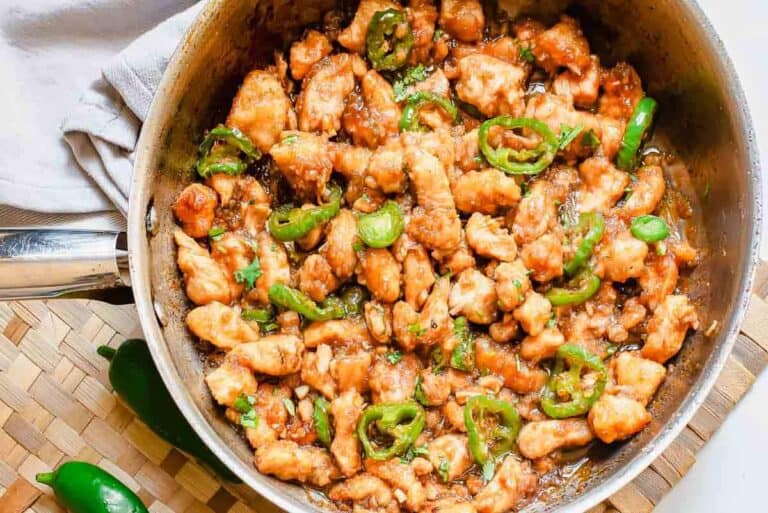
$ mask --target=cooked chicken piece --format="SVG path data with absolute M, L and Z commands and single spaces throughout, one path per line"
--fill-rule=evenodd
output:
M 332 501 L 352 501 L 354 505 L 353 511 L 359 513 L 368 512 L 399 513 L 399 508 L 388 485 L 382 480 L 368 473 L 362 473 L 334 485 L 327 494 Z
M 482 6 L 479 0 L 442 0 L 441 5 L 439 23 L 442 28 L 452 36 L 461 41 L 466 42 L 472 42 L 481 40 L 483 35 L 483 31 L 485 24 L 485 19 Z
M 313 65 L 321 60 L 332 52 L 333 48 L 332 44 L 324 34 L 315 30 L 309 30 L 304 39 L 293 43 L 290 50 L 290 63 L 291 73 L 294 79 L 299 80 L 303 79 L 310 70 Z
M 241 206 L 240 209 L 240 216 L 242 221 L 242 225 L 251 237 L 256 237 L 260 231 L 263 231 L 267 220 L 271 212 L 270 203 L 270 198 L 264 190 L 260 183 L 252 176 L 246 176 L 239 181 Z
M 473 503 L 478 513 L 501 513 L 513 509 L 519 501 L 535 492 L 538 480 L 536 473 L 532 470 L 528 462 L 522 462 L 514 455 L 508 455 L 498 467 L 492 480 L 476 494 Z
M 475 355 L 477 368 L 481 370 L 485 369 L 504 378 L 505 385 L 516 393 L 525 394 L 537 391 L 547 382 L 548 376 L 544 370 L 537 367 L 531 368 L 519 357 L 518 353 L 506 345 L 501 345 L 491 341 L 484 337 L 477 337 Z
M 333 163 L 333 168 L 347 179 L 347 187 L 344 196 L 348 204 L 352 204 L 368 191 L 364 184 L 365 175 L 372 153 L 368 148 L 353 146 L 345 143 L 329 142 L 330 152 Z
M 512 262 L 501 262 L 495 269 L 493 273 L 499 308 L 505 312 L 509 312 L 513 310 L 525 300 L 525 296 L 531 288 L 531 283 L 528 275 L 528 271 L 520 259 L 517 259 Z
M 350 477 L 358 472 L 362 464 L 360 453 L 360 442 L 356 434 L 358 419 L 363 409 L 364 399 L 356 390 L 350 389 L 342 394 L 331 402 L 329 410 L 333 418 L 334 436 L 330 449 L 343 476 Z
M 215 301 L 206 305 L 194 308 L 186 315 L 186 323 L 191 332 L 202 340 L 207 341 L 219 348 L 230 349 L 241 343 L 257 341 L 259 337 L 258 323 L 245 321 L 241 317 L 241 310 L 237 307 L 231 307 Z
M 643 166 L 637 172 L 636 179 L 631 185 L 630 193 L 624 204 L 617 208 L 617 212 L 623 219 L 630 220 L 635 217 L 652 213 L 656 208 L 665 193 L 666 187 L 662 169 L 658 166 Z
M 582 162 L 579 167 L 579 173 L 582 179 L 582 184 L 579 190 L 580 197 L 577 208 L 581 212 L 594 212 L 607 213 L 625 193 L 626 188 L 630 181 L 630 175 L 618 169 L 607 159 L 600 157 L 592 157 Z
M 209 231 L 213 226 L 214 218 L 218 200 L 216 192 L 210 188 L 200 183 L 193 183 L 188 186 L 181 192 L 173 206 L 173 211 L 176 218 L 181 222 L 184 232 L 189 236 L 193 238 L 200 238 L 207 237 Z
M 361 54 L 365 52 L 365 41 L 367 32 L 372 18 L 376 12 L 392 9 L 400 10 L 401 6 L 397 2 L 386 0 L 362 0 L 359 4 L 352 23 L 339 34 L 338 39 L 338 43 L 348 50 Z
M 283 376 L 300 371 L 304 350 L 304 345 L 299 337 L 288 335 L 271 335 L 262 338 L 256 342 L 247 342 L 238 345 L 230 351 L 229 356 L 242 365 L 247 367 L 254 371 L 274 376 Z
M 459 499 L 451 498 L 447 498 L 436 501 L 435 506 L 434 513 L 476 513 L 476 510 L 473 504 L 469 502 L 465 502 Z
M 367 326 L 370 334 L 375 341 L 384 344 L 388 343 L 392 335 L 392 311 L 390 305 L 384 305 L 376 301 L 367 301 L 364 306 L 364 312 Z
M 504 343 L 509 342 L 516 338 L 520 331 L 520 327 L 518 322 L 511 313 L 504 313 L 501 321 L 491 324 L 489 328 L 489 334 L 495 342 Z
M 623 282 L 631 278 L 637 278 L 643 274 L 644 260 L 648 253 L 648 247 L 646 243 L 633 237 L 628 229 L 618 233 L 612 237 L 604 237 L 603 241 L 596 250 L 597 262 L 596 273 L 612 281 Z
M 218 404 L 231 407 L 237 398 L 241 395 L 251 396 L 256 393 L 257 387 L 257 383 L 252 371 L 245 367 L 240 365 L 233 361 L 225 359 L 219 367 L 206 375 L 205 380 L 207 385 Z
M 497 311 L 497 297 L 493 281 L 476 269 L 467 269 L 461 273 L 452 288 L 449 298 L 449 311 L 452 316 L 464 315 L 470 322 L 480 324 L 489 324 L 495 320 Z
M 603 94 L 600 99 L 599 106 L 599 113 L 606 116 L 627 121 L 631 116 L 637 103 L 644 95 L 640 78 L 632 66 L 624 62 L 620 62 L 611 69 L 601 71 L 601 84 L 603 88 Z
M 527 295 L 523 303 L 514 312 L 515 319 L 519 321 L 523 329 L 531 336 L 536 336 L 544 331 L 545 326 L 552 313 L 552 305 L 544 296 L 531 290 Z
M 399 298 L 401 291 L 400 281 L 401 283 L 400 266 L 390 252 L 386 249 L 367 248 L 361 256 L 361 263 L 358 276 L 358 283 L 365 285 L 372 294 L 374 298 L 384 303 L 393 303 Z
M 336 395 L 336 384 L 330 373 L 330 367 L 333 356 L 332 350 L 329 345 L 322 344 L 317 347 L 316 352 L 308 351 L 304 356 L 301 369 L 301 380 L 324 395 L 327 399 L 333 399 Z
M 426 494 L 424 486 L 418 478 L 413 467 L 415 460 L 410 464 L 402 462 L 400 458 L 395 457 L 389 460 L 383 461 L 377 461 L 370 458 L 366 458 L 365 463 L 365 469 L 372 474 L 382 479 L 395 489 L 396 497 L 398 490 L 406 495 L 405 506 L 409 511 L 417 512 L 426 500 Z
M 277 386 L 267 383 L 262 383 L 257 390 L 253 407 L 259 420 L 254 428 L 245 428 L 245 434 L 250 444 L 256 448 L 275 442 L 281 434 L 285 432 L 289 419 L 289 415 L 285 406 L 285 401 L 291 398 L 291 389 L 285 386 Z M 238 425 L 240 422 L 240 413 L 232 409 L 227 409 L 227 417 Z M 234 361 L 231 357 L 227 359 Z
M 432 92 L 443 97 L 450 97 L 450 84 L 448 79 L 442 69 L 438 68 L 428 76 L 425 80 L 417 82 L 409 86 L 405 90 L 405 97 L 406 97 L 415 92 L 424 91 Z
M 637 297 L 632 297 L 625 302 L 618 320 L 619 324 L 627 331 L 632 329 L 639 325 L 645 318 L 647 312 L 645 307 L 642 305 Z
M 270 154 L 276 165 L 299 197 L 309 200 L 320 200 L 332 171 L 332 162 L 328 142 L 325 137 L 302 132 L 284 132 L 282 141 L 272 147 Z
M 370 370 L 369 384 L 370 384 L 372 400 L 374 404 L 408 401 L 412 398 L 416 384 L 416 380 L 421 370 L 421 362 L 413 353 L 407 353 L 395 364 L 390 363 L 386 357 L 377 358 Z
M 455 138 L 455 165 L 461 170 L 465 172 L 476 170 L 480 170 L 483 164 L 483 158 L 479 147 L 478 136 L 478 129 L 474 129 Z
M 354 274 L 358 259 L 354 246 L 360 241 L 357 232 L 357 222 L 355 216 L 350 210 L 342 209 L 337 216 L 333 218 L 329 224 L 326 245 L 320 250 L 327 260 L 335 275 L 343 282 Z
M 296 240 L 296 244 L 302 249 L 306 251 L 310 251 L 318 246 L 323 238 L 325 225 L 321 224 L 312 229 L 304 236 Z M 300 207 L 304 210 L 308 210 L 316 207 L 316 205 L 309 203 L 305 203 Z
M 565 343 L 565 339 L 561 332 L 555 327 L 545 329 L 536 335 L 531 335 L 524 338 L 520 346 L 520 355 L 521 357 L 534 363 L 537 363 L 542 360 L 554 357 L 559 347 Z
M 194 304 L 203 305 L 216 301 L 227 305 L 231 300 L 231 296 L 229 284 L 225 271 L 210 256 L 207 250 L 200 246 L 180 229 L 175 229 L 174 238 L 178 248 L 177 263 L 184 276 L 186 284 L 186 295 Z
M 605 443 L 611 443 L 615 441 L 625 439 L 642 430 L 652 419 L 651 415 L 640 402 L 629 397 L 617 395 L 603 394 L 593 406 L 588 414 L 588 420 L 593 433 Z
M 245 238 L 232 232 L 227 232 L 217 240 L 211 240 L 211 256 L 221 268 L 225 270 L 230 289 L 231 297 L 236 298 L 240 296 L 246 286 L 245 282 L 238 282 L 235 273 L 251 264 L 255 253 L 251 241 L 246 240 Z
M 417 313 L 409 304 L 401 301 L 393 306 L 393 331 L 396 339 L 403 349 L 410 351 L 418 344 L 431 345 L 441 343 L 452 330 L 452 322 L 449 313 L 448 301 L 450 292 L 450 280 L 446 278 L 440 278 L 436 282 L 421 312 Z
M 464 57 L 458 61 L 459 77 L 455 87 L 456 93 L 461 100 L 474 106 L 487 117 L 493 117 L 506 114 L 517 116 L 521 115 L 525 109 L 524 100 L 524 84 L 527 74 L 524 68 L 487 55 L 477 54 Z
M 266 232 L 260 232 L 257 237 L 257 255 L 260 265 L 262 273 L 260 277 L 256 280 L 256 286 L 248 294 L 248 299 L 258 301 L 263 304 L 269 304 L 268 292 L 271 286 L 277 283 L 289 284 L 291 281 L 290 268 L 287 253 L 282 243 L 277 242 L 273 237 Z
M 462 432 L 466 432 L 466 426 L 464 420 L 464 408 L 455 401 L 453 400 L 448 400 L 443 406 L 441 410 L 443 417 L 447 422 L 452 430 Z
M 556 450 L 563 448 L 579 447 L 590 443 L 594 438 L 588 423 L 585 419 L 576 419 L 550 420 L 528 422 L 521 430 L 517 442 L 521 455 L 532 460 L 544 457 Z
M 467 241 L 470 248 L 479 255 L 507 262 L 514 261 L 517 254 L 517 247 L 514 236 L 510 234 L 508 230 L 501 225 L 501 220 L 478 213 L 474 213 L 468 221 L 465 229 Z
M 294 442 L 281 440 L 259 447 L 255 455 L 255 464 L 261 473 L 274 475 L 280 479 L 288 481 L 293 480 L 319 487 L 325 486 L 339 477 L 339 471 L 334 464 L 330 456 L 325 450 L 318 447 L 307 446 L 303 447 Z
M 471 171 L 459 176 L 452 184 L 452 188 L 457 209 L 468 214 L 475 212 L 491 215 L 495 214 L 498 210 L 515 206 L 520 201 L 520 189 L 514 178 L 496 169 L 486 169 L 482 171 Z
M 525 60 L 521 55 L 521 46 L 515 38 L 508 36 L 502 36 L 490 39 L 474 44 L 457 44 L 451 51 L 453 57 L 457 61 L 468 55 L 479 54 L 491 56 L 508 63 L 523 66 L 527 64 Z M 446 68 L 449 73 L 453 71 L 451 63 L 447 63 Z
M 642 357 L 638 352 L 620 352 L 611 362 L 611 369 L 616 383 L 616 387 L 620 393 L 632 397 L 642 404 L 647 405 L 666 376 L 666 368 L 659 363 Z
M 461 223 L 457 213 L 445 169 L 439 158 L 418 147 L 407 144 L 405 154 L 405 163 L 410 172 L 409 177 L 416 193 L 419 208 L 415 209 L 407 227 L 408 234 L 428 248 L 444 251 L 453 251 L 459 246 L 461 239 Z
M 293 115 L 292 111 L 291 102 L 276 75 L 270 71 L 264 70 L 253 70 L 246 76 L 234 100 L 225 125 L 241 130 L 248 137 L 256 148 L 265 153 L 269 152 L 270 148 L 280 140 L 282 131 L 288 128 L 289 118 Z
M 539 21 L 528 17 L 524 17 L 514 22 L 512 29 L 516 38 L 521 42 L 525 42 L 526 43 L 531 41 L 541 33 L 545 31 L 546 27 Z
M 317 347 L 322 344 L 327 344 L 332 346 L 341 345 L 351 345 L 355 343 L 366 343 L 369 339 L 368 331 L 363 323 L 358 321 L 347 319 L 340 319 L 338 320 L 316 321 L 311 323 L 303 332 L 305 345 L 310 348 Z
M 449 375 L 447 372 L 443 373 L 435 373 L 433 368 L 425 368 L 420 375 L 420 385 L 424 398 L 429 406 L 438 406 L 444 404 L 448 399 L 451 393 L 451 388 L 449 382 Z
M 353 57 L 348 54 L 336 54 L 325 58 L 314 65 L 304 79 L 301 93 L 296 101 L 299 129 L 305 132 L 319 132 L 329 136 L 335 136 L 341 127 L 341 118 L 345 108 L 345 100 L 355 88 L 355 78 L 353 68 Z
M 205 185 L 213 189 L 218 195 L 220 204 L 224 206 L 228 205 L 234 194 L 236 188 L 240 186 L 241 178 L 237 176 L 220 173 L 215 173 L 205 180 Z
M 365 185 L 370 188 L 378 189 L 387 194 L 394 194 L 402 192 L 406 189 L 408 180 L 404 170 L 403 159 L 403 149 L 399 138 L 394 137 L 388 139 L 374 151 L 366 172 Z
M 664 363 L 679 352 L 689 328 L 695 330 L 700 326 L 694 306 L 690 302 L 687 296 L 681 295 L 669 295 L 663 301 L 655 310 L 647 325 L 647 337 L 641 352 L 643 357 L 660 363 Z
M 549 233 L 522 247 L 520 253 L 520 257 L 526 268 L 532 271 L 531 278 L 539 282 L 546 282 L 563 275 L 563 251 L 561 238 L 551 233 Z
M 557 208 L 545 181 L 540 180 L 533 183 L 529 189 L 529 194 L 521 199 L 514 218 L 513 230 L 517 243 L 524 244 L 532 242 L 545 234 L 557 221 Z
M 364 350 L 357 352 L 338 356 L 331 362 L 331 375 L 336 381 L 341 392 L 353 389 L 361 393 L 369 391 L 369 374 L 372 361 L 372 354 Z
M 300 316 L 297 312 L 290 310 L 285 310 L 277 315 L 276 319 L 277 325 L 278 323 L 280 333 L 284 334 L 297 335 L 297 336 L 301 334 L 301 323 L 302 321 Z
M 674 292 L 677 286 L 679 271 L 673 255 L 668 253 L 664 255 L 656 255 L 650 258 L 646 264 L 637 280 L 642 290 L 639 300 L 652 312 L 668 296 Z
M 400 108 L 395 101 L 392 86 L 376 70 L 369 70 L 363 78 L 361 84 L 362 95 L 355 94 L 352 101 L 347 104 L 342 119 L 345 131 L 350 135 L 356 145 L 365 146 L 375 148 L 384 143 L 388 137 L 398 134 L 401 114 Z
M 435 469 L 445 469 L 440 476 L 444 481 L 451 481 L 464 473 L 473 463 L 472 458 L 469 452 L 467 439 L 466 435 L 448 434 L 436 438 L 430 441 L 428 447 L 430 461 Z
M 563 15 L 557 23 L 549 29 L 538 34 L 533 41 L 532 52 L 538 65 L 553 75 L 560 67 L 566 67 L 578 76 L 582 76 L 590 68 L 591 62 L 589 51 L 589 45 L 580 28 L 578 22 L 571 17 Z
M 431 288 L 435 281 L 435 277 L 430 257 L 421 245 L 415 243 L 414 247 L 409 249 L 403 262 L 404 293 L 405 299 L 415 310 L 420 310 L 427 298 Z
M 466 242 L 466 238 L 462 230 L 462 237 L 458 248 L 452 251 L 446 253 L 442 253 L 437 251 L 433 251 L 431 256 L 439 262 L 441 272 L 450 273 L 455 276 L 467 269 L 476 267 L 476 261 L 472 252 L 468 247 Z
M 324 301 L 328 295 L 334 291 L 340 286 L 340 282 L 334 274 L 327 260 L 321 254 L 312 254 L 305 259 L 299 272 L 299 289 L 316 302 Z
M 598 56 L 592 55 L 590 58 L 590 65 L 580 74 L 567 70 L 559 74 L 553 82 L 553 90 L 556 95 L 570 99 L 574 105 L 582 107 L 588 107 L 594 104 L 598 98 L 600 83 L 600 64 Z

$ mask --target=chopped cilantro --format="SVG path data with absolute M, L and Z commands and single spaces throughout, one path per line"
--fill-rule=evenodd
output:
M 255 282 L 262 274 L 260 264 L 257 256 L 254 256 L 253 261 L 248 266 L 234 272 L 234 277 L 237 283 L 246 283 L 247 289 L 251 289 L 255 286 Z
M 414 393 L 414 399 L 424 406 L 428 406 L 428 402 L 425 395 L 422 384 L 423 382 L 421 376 L 418 376 L 416 382 Z
M 520 289 L 522 288 L 522 284 L 520 280 L 518 279 L 514 279 L 512 283 L 516 288 Z
M 418 323 L 408 324 L 407 328 L 409 332 L 419 337 L 423 336 L 426 332 L 428 328 L 424 328 Z
M 402 352 L 398 351 L 393 351 L 395 352 L 388 353 L 386 356 L 387 360 L 393 365 L 395 365 L 402 360 L 403 356 Z
M 251 409 L 248 413 L 241 414 L 240 421 L 241 426 L 248 428 L 254 429 L 257 427 L 259 418 L 257 413 L 255 409 Z
M 215 241 L 220 239 L 226 231 L 224 228 L 220 227 L 212 227 L 208 232 L 208 236 L 210 239 Z
M 444 32 L 442 29 L 439 28 L 434 31 L 433 38 L 432 37 L 433 42 L 437 42 L 443 36 Z
M 416 66 L 409 68 L 397 76 L 393 84 L 394 98 L 396 102 L 404 101 L 407 95 L 406 92 L 407 87 L 414 84 L 425 80 L 429 76 L 430 72 L 422 63 Z
M 291 134 L 283 138 L 281 142 L 284 144 L 288 144 L 289 145 L 295 143 L 299 138 L 300 137 L 296 134 Z
M 233 403 L 233 408 L 240 413 L 240 423 L 243 427 L 252 428 L 257 428 L 258 416 L 256 411 L 253 407 L 255 402 L 255 398 L 249 395 L 247 395 L 240 393 Z
M 550 329 L 555 327 L 557 324 L 557 320 L 554 314 L 554 312 L 551 317 L 547 320 L 546 324 L 546 328 Z
M 440 459 L 440 463 L 438 467 L 438 473 L 443 482 L 448 482 L 449 478 L 450 465 L 448 461 L 442 457 Z
M 524 46 L 520 45 L 519 48 L 519 53 L 520 57 L 526 61 L 526 62 L 533 63 L 535 59 L 530 47 L 528 46 Z
M 577 125 L 576 127 L 570 127 L 565 125 L 561 125 L 558 147 L 562 150 L 569 146 L 583 130 L 585 128 L 581 125 Z
M 600 145 L 600 140 L 592 129 L 590 129 L 582 136 L 581 141 L 581 145 L 585 147 L 595 148 Z
M 459 317 L 454 320 L 453 333 L 458 342 L 454 348 L 451 356 L 450 363 L 450 367 L 463 371 L 471 371 L 474 367 L 475 362 L 474 347 L 475 343 L 474 338 L 471 333 L 465 317 Z
M 354 242 L 352 246 L 353 250 L 357 252 L 358 251 L 362 251 L 365 247 L 365 245 L 361 242 Z

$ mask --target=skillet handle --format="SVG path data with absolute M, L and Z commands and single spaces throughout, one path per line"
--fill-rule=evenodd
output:
M 1 229 L 0 234 L 0 300 L 48 298 L 64 295 L 72 295 L 84 291 L 100 290 L 131 285 L 128 270 L 128 255 L 125 234 L 116 232 L 99 232 L 43 229 L 39 230 L 25 230 Z

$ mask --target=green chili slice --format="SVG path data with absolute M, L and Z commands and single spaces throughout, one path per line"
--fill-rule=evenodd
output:
M 596 294 L 600 287 L 601 281 L 589 268 L 585 268 L 567 283 L 565 288 L 556 287 L 551 289 L 547 292 L 546 297 L 553 306 L 560 306 L 572 304 L 580 304 L 586 301 Z
M 459 317 L 454 320 L 453 333 L 458 341 L 451 354 L 450 363 L 450 367 L 463 371 L 473 371 L 475 363 L 474 347 L 475 343 L 474 338 L 471 334 L 465 317 Z
M 395 9 L 388 9 L 383 11 L 379 11 L 374 14 L 369 24 L 366 36 L 366 46 L 368 59 L 376 70 L 393 71 L 405 66 L 414 45 L 414 38 L 412 30 L 403 11 Z
M 460 119 L 458 108 L 451 100 L 428 91 L 418 91 L 408 96 L 406 100 L 406 104 L 403 110 L 399 124 L 400 131 L 423 131 L 424 127 L 419 123 L 419 114 L 422 108 L 428 105 L 435 105 L 440 107 L 450 116 L 454 123 L 458 123 Z
M 657 102 L 653 99 L 649 97 L 644 97 L 637 104 L 629 120 L 622 139 L 617 158 L 617 164 L 620 169 L 629 172 L 635 169 L 637 162 L 637 154 L 641 144 L 653 120 L 657 107 Z
M 348 315 L 359 315 L 363 310 L 365 301 L 369 296 L 366 289 L 358 285 L 352 285 L 343 289 L 340 295 L 340 299 L 347 314 Z
M 329 404 L 323 397 L 319 397 L 314 401 L 313 422 L 317 437 L 320 442 L 327 447 L 330 447 L 332 436 L 332 430 L 329 418 Z
M 589 257 L 591 256 L 595 246 L 602 238 L 605 228 L 605 221 L 603 216 L 598 212 L 580 213 L 578 223 L 575 228 L 584 235 L 576 251 L 571 259 L 564 265 L 564 271 L 567 276 L 573 276 L 585 265 Z
M 509 174 L 538 174 L 547 168 L 553 161 L 559 148 L 559 140 L 548 126 L 541 121 L 530 118 L 516 118 L 509 116 L 500 116 L 484 121 L 479 128 L 478 137 L 480 149 L 488 162 L 495 167 Z M 500 126 L 507 129 L 527 128 L 539 134 L 542 138 L 541 143 L 534 149 L 517 150 L 510 148 L 492 148 L 488 140 L 489 131 L 494 126 Z
M 652 215 L 644 215 L 633 219 L 630 229 L 633 236 L 638 239 L 649 243 L 661 241 L 669 235 L 669 228 L 666 222 L 658 216 Z
M 405 221 L 403 213 L 400 207 L 396 202 L 389 200 L 379 209 L 371 213 L 362 215 L 358 218 L 357 225 L 358 234 L 363 242 L 368 246 L 374 248 L 386 248 L 393 244 L 402 233 L 405 225 Z
M 196 167 L 198 173 L 202 178 L 207 178 L 216 173 L 222 173 L 234 175 L 241 174 L 247 167 L 247 163 L 260 159 L 261 155 L 260 151 L 254 147 L 246 135 L 236 128 L 231 128 L 220 124 L 208 132 L 200 145 L 198 150 L 199 156 Z M 245 161 L 240 157 L 241 153 L 245 156 Z M 216 142 L 222 143 L 214 146 Z
M 483 465 L 499 456 L 512 450 L 516 441 L 521 425 L 521 421 L 517 410 L 510 404 L 502 400 L 487 396 L 479 395 L 469 399 L 464 408 L 464 420 L 467 431 L 470 451 L 474 459 L 479 465 Z
M 558 348 L 554 368 L 549 381 L 543 391 L 541 399 L 542 410 L 551 418 L 561 419 L 586 414 L 603 392 L 607 382 L 607 370 L 601 359 L 581 346 L 573 344 L 564 344 Z M 588 394 L 582 383 L 582 373 L 584 369 L 599 373 L 598 377 Z M 567 363 L 569 371 L 564 371 Z
M 345 318 L 346 312 L 340 301 L 328 302 L 323 306 L 318 305 L 308 297 L 298 290 L 281 283 L 276 283 L 271 286 L 268 292 L 268 296 L 271 303 L 279 307 L 295 311 L 303 316 L 307 319 L 314 321 L 321 321 L 335 319 Z
M 331 220 L 340 211 L 342 193 L 341 188 L 335 184 L 331 184 L 328 203 L 308 209 L 294 208 L 290 205 L 285 205 L 278 208 L 271 214 L 268 220 L 268 227 L 271 234 L 277 239 L 283 241 L 293 241 L 303 237 L 316 227 Z
M 367 456 L 375 460 L 386 460 L 404 453 L 415 441 L 424 428 L 426 417 L 423 407 L 412 401 L 407 402 L 379 404 L 370 406 L 363 411 L 357 426 L 357 434 Z M 371 435 L 375 437 L 376 441 L 370 439 Z

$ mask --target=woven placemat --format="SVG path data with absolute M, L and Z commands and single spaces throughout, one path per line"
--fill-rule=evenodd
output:
M 117 345 L 126 338 L 142 335 L 133 305 L 115 306 L 93 300 L 53 300 L 0 303 L 0 498 L 0 513 L 64 513 L 53 499 L 50 489 L 34 483 L 34 474 L 52 469 L 65 459 L 77 459 L 96 463 L 118 477 L 136 492 L 153 513 L 273 513 L 279 510 L 243 487 L 225 486 L 207 471 L 152 433 L 133 413 L 112 394 L 107 375 L 107 363 L 94 351 L 99 344 Z M 682 477 L 695 461 L 695 454 L 708 440 L 768 363 L 768 304 L 765 300 L 768 271 L 764 267 L 758 277 L 758 286 L 734 350 L 708 399 L 676 441 L 647 469 L 629 485 L 595 509 L 592 513 L 649 513 L 660 500 Z

